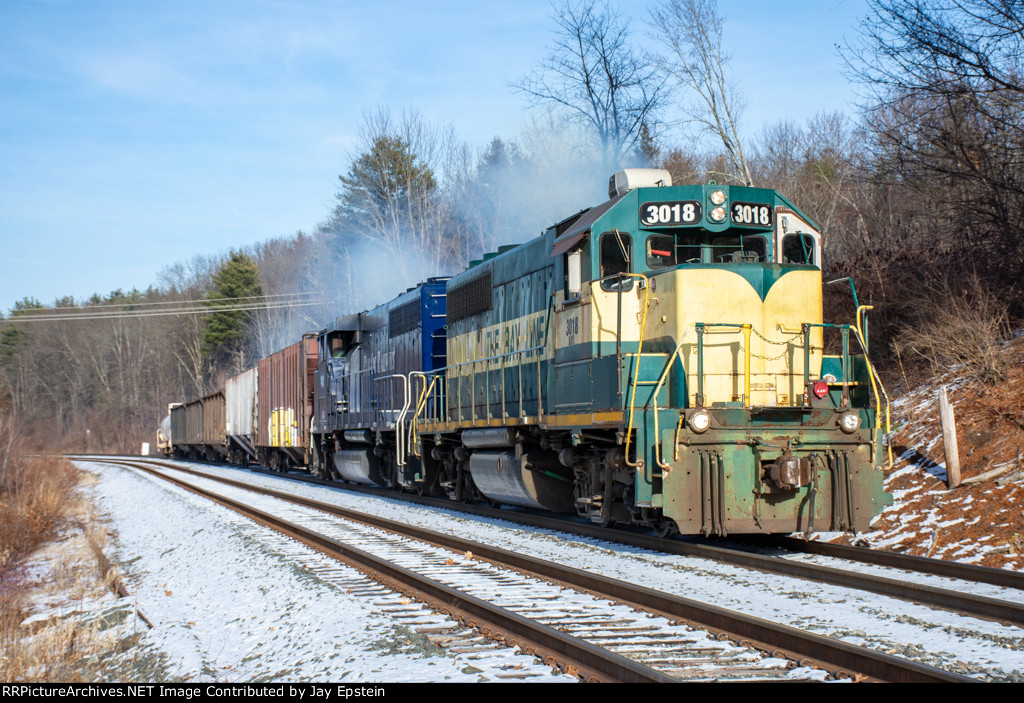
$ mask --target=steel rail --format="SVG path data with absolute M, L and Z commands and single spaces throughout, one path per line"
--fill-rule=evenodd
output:
M 1024 573 L 966 563 L 896 553 L 891 551 L 812 541 L 784 536 L 764 535 L 744 535 L 743 541 L 762 546 L 776 546 L 790 551 L 810 553 L 911 571 L 925 573 L 1020 590 L 1024 590 Z M 627 531 L 631 528 L 610 529 L 587 525 L 545 515 L 530 515 L 454 502 L 449 500 L 396 492 L 374 487 L 339 482 L 304 474 L 284 474 L 251 466 L 247 470 L 293 480 L 372 494 L 429 506 L 441 507 L 487 517 L 498 517 L 509 521 L 555 529 L 627 544 L 692 556 L 700 556 L 725 561 L 712 554 L 694 554 L 678 551 L 671 544 L 678 541 Z M 737 551 L 737 547 L 726 544 L 691 545 L 695 549 L 702 545 L 711 550 Z M 115 458 L 121 455 L 108 455 Z
M 280 533 L 297 540 L 326 555 L 352 565 L 389 587 L 429 604 L 432 609 L 445 612 L 463 621 L 468 618 L 480 621 L 468 623 L 487 636 L 502 632 L 512 633 L 512 637 L 502 637 L 509 645 L 518 645 L 525 653 L 537 656 L 547 662 L 566 662 L 564 670 L 577 672 L 588 679 L 626 683 L 670 683 L 678 681 L 661 672 L 463 592 L 445 585 L 381 558 L 251 506 L 167 475 L 139 461 L 119 462 L 168 481 L 179 487 L 222 505 Z M 287 495 L 228 480 L 221 482 L 287 500 L 294 503 L 305 504 Z M 220 479 L 202 473 L 185 469 L 184 471 L 213 480 Z
M 858 573 L 826 566 L 796 562 L 777 556 L 752 553 L 735 547 L 662 538 L 621 529 L 610 529 L 541 514 L 529 514 L 454 502 L 446 499 L 418 496 L 367 486 L 340 483 L 309 476 L 292 474 L 285 476 L 294 480 L 324 485 L 496 519 L 690 557 L 702 558 L 776 574 L 871 592 L 1018 626 L 1024 626 L 1024 604 L 917 584 L 888 577 Z M 1024 589 L 1024 575 L 1000 569 L 874 550 L 783 538 L 782 547 L 805 551 L 878 565 L 1019 589 Z M 770 540 L 770 537 L 748 536 L 748 541 Z M 281 473 L 254 469 L 280 478 Z M 168 461 L 168 467 L 182 469 Z
M 539 559 L 307 498 L 178 466 L 167 467 L 280 499 L 340 517 L 402 534 L 460 552 L 472 552 L 474 556 L 508 567 L 565 583 L 575 588 L 582 589 L 703 628 L 726 633 L 739 640 L 798 661 L 815 665 L 841 675 L 863 675 L 876 680 L 895 682 L 972 682 L 971 678 L 740 613 Z
M 707 559 L 770 573 L 874 593 L 1012 625 L 1024 628 L 1024 604 L 940 588 L 882 576 L 860 573 L 827 566 L 797 562 L 776 556 L 753 553 L 732 547 L 665 538 L 571 521 L 561 517 L 523 513 L 454 502 L 446 499 L 417 496 L 373 487 L 347 484 L 292 474 L 288 478 L 481 516 L 683 556 Z M 872 553 L 880 565 L 989 583 L 993 583 L 991 571 L 1003 571 L 964 564 L 947 567 L 939 560 L 847 547 L 847 552 L 839 557 L 872 563 Z M 1007 582 L 1020 583 L 1021 575 L 1010 573 Z M 276 477 L 281 473 L 265 472 Z
M 816 554 L 877 565 L 903 569 L 1020 590 L 1024 590 L 1024 573 L 940 559 L 895 553 L 895 552 L 787 537 L 754 536 L 742 538 L 753 543 L 780 547 L 790 551 Z

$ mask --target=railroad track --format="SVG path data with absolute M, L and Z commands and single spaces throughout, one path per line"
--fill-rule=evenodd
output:
M 320 485 L 334 486 L 378 496 L 541 528 L 683 556 L 707 559 L 740 567 L 875 593 L 1024 628 L 1024 604 L 997 598 L 976 595 L 938 586 L 918 584 L 903 578 L 874 575 L 853 570 L 797 561 L 782 556 L 753 551 L 751 547 L 782 549 L 787 552 L 815 554 L 848 562 L 856 562 L 1020 590 L 1024 590 L 1024 573 L 883 551 L 782 537 L 744 538 L 750 544 L 667 539 L 620 529 L 612 529 L 570 521 L 561 517 L 504 510 L 350 484 L 328 481 L 302 474 L 287 474 L 288 478 Z M 256 471 L 279 477 L 283 474 L 256 469 Z
M 344 509 L 331 505 L 172 465 L 166 467 L 246 491 L 258 493 L 333 516 L 317 530 L 302 529 L 296 522 L 254 507 L 159 472 L 139 462 L 118 461 L 165 477 L 192 491 L 211 498 L 333 556 L 359 562 L 358 568 L 374 572 L 374 579 L 459 617 L 471 619 L 486 633 L 522 644 L 523 648 L 589 678 L 622 681 L 662 681 L 707 678 L 742 679 L 791 677 L 796 669 L 817 666 L 838 675 L 889 681 L 970 681 L 965 677 L 835 640 L 568 567 Z M 372 550 L 350 545 L 352 528 L 345 528 L 345 543 L 329 534 L 337 525 L 336 517 L 362 522 L 369 529 L 392 531 L 400 535 L 397 544 Z M 396 556 L 409 549 L 410 537 L 448 550 L 443 566 L 428 564 L 426 575 L 417 575 Z M 506 569 L 482 584 L 445 583 L 441 578 L 471 567 L 475 573 L 483 566 Z M 600 604 L 582 599 L 581 591 L 594 595 Z M 453 559 L 452 554 L 472 554 L 472 558 Z M 819 676 L 807 668 L 807 677 Z M 539 578 L 559 585 L 544 584 Z M 722 635 L 732 640 L 723 644 Z

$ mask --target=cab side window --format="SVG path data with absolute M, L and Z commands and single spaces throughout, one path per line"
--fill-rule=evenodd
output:
M 565 273 L 564 284 L 565 295 L 566 301 L 579 299 L 582 288 L 582 277 L 583 255 L 582 249 L 576 249 L 564 255 L 564 269 Z
M 815 258 L 815 242 L 811 235 L 799 234 L 788 234 L 783 238 L 782 251 L 783 263 L 796 264 L 805 264 L 816 265 Z
M 599 274 L 602 279 L 601 288 L 607 291 L 631 289 L 633 284 L 632 278 L 609 278 L 621 273 L 628 273 L 632 271 L 631 253 L 632 249 L 632 240 L 629 234 L 615 230 L 601 235 L 599 242 L 600 254 L 600 269 Z
M 342 339 L 340 335 L 334 335 L 329 338 L 330 344 L 330 356 L 333 358 L 340 358 L 344 357 L 346 352 L 344 340 Z
M 328 336 L 326 353 L 330 358 L 339 359 L 343 359 L 347 357 L 351 351 L 359 346 L 359 333 L 354 331 L 334 331 Z

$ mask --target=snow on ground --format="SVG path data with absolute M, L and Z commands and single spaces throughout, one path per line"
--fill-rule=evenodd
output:
M 447 511 L 413 506 L 395 500 L 299 483 L 246 470 L 197 464 L 194 468 L 225 475 L 439 531 L 473 539 L 658 589 L 858 644 L 862 644 L 962 673 L 977 670 L 989 671 L 987 679 L 1024 681 L 1024 630 L 876 595 L 767 574 L 687 557 L 651 553 L 641 549 L 508 524 Z M 972 589 L 988 595 L 1001 594 L 1003 598 L 1023 599 L 1022 592 L 982 585 Z
M 855 538 L 877 548 L 1019 571 L 1024 568 L 1024 414 L 1021 410 L 1024 387 L 1024 342 L 1009 343 L 1004 352 L 1015 359 L 1007 378 L 1002 383 L 991 386 L 971 385 L 951 372 L 945 377 L 919 383 L 892 403 L 894 469 L 886 475 L 885 484 L 895 502 L 871 523 L 870 530 Z M 949 491 L 937 401 L 938 390 L 945 383 L 955 410 L 961 471 L 965 484 Z M 969 479 L 1004 468 L 1004 473 L 972 484 Z
M 92 496 L 113 532 L 108 554 L 119 565 L 138 606 L 156 626 L 151 630 L 142 630 L 138 648 L 120 658 L 112 676 L 128 680 L 250 682 L 277 681 L 398 682 L 494 680 L 495 671 L 512 671 L 533 659 L 506 651 L 501 661 L 482 662 L 470 656 L 446 653 L 375 605 L 375 599 L 349 593 L 351 582 L 362 579 L 356 572 L 211 503 L 154 478 L 97 462 L 76 462 L 100 478 Z M 541 681 L 573 681 L 570 677 L 551 674 Z

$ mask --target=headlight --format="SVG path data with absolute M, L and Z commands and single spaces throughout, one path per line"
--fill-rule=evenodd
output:
M 839 418 L 838 422 L 840 429 L 844 432 L 849 434 L 854 432 L 860 427 L 860 415 L 855 412 L 844 412 Z
M 688 423 L 691 429 L 696 433 L 704 433 L 710 426 L 711 421 L 710 416 L 705 410 L 698 410 L 690 414 L 688 419 Z
M 724 220 L 726 216 L 726 212 L 724 208 L 719 206 L 713 209 L 710 214 L 711 219 L 716 222 L 720 222 Z
M 714 205 L 719 206 L 724 204 L 726 200 L 725 192 L 721 190 L 717 190 L 712 192 L 710 196 L 710 200 Z

